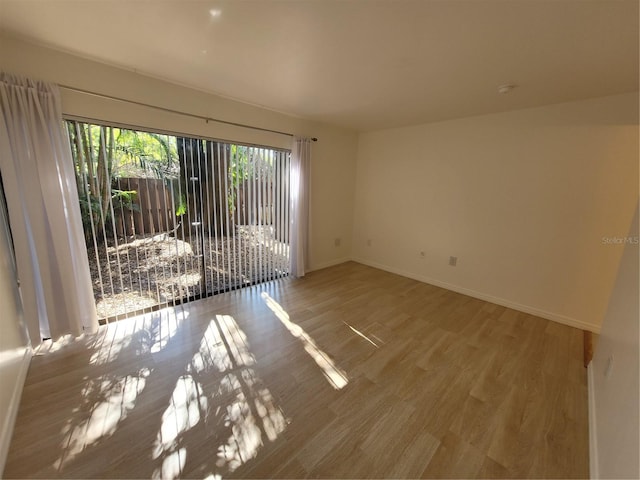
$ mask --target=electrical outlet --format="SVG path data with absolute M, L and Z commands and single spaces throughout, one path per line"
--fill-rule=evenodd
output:
M 334 243 L 335 246 L 338 247 L 341 245 L 341 238 L 335 238 Z
M 366 244 L 369 247 L 373 246 L 372 245 L 372 241 L 371 239 L 367 239 Z
M 457 257 L 453 256 L 450 256 L 449 259 L 449 265 L 452 266 L 456 266 L 457 264 Z

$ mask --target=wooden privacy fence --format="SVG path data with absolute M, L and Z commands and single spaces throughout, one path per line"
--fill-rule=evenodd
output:
M 178 179 L 128 178 L 119 178 L 114 181 L 113 188 L 125 192 L 135 192 L 130 201 L 135 205 L 132 209 L 118 202 L 114 202 L 114 217 L 117 237 L 121 237 L 164 233 L 175 229 L 178 223 L 175 213 L 179 194 Z M 273 225 L 277 239 L 285 241 L 284 227 L 274 222 L 275 208 L 273 203 L 274 189 L 272 182 L 265 183 L 262 187 L 259 195 L 251 191 L 250 181 L 244 181 L 234 191 L 235 197 L 234 206 L 229 213 L 229 219 L 233 225 Z M 211 205 L 203 206 L 212 210 L 192 216 L 205 219 L 204 230 L 209 232 L 209 218 L 214 212 L 224 218 L 224 211 L 220 210 L 214 197 Z M 235 232 L 232 227 L 228 233 L 234 236 Z M 185 231 L 188 235 L 192 233 L 188 227 Z M 225 210 L 228 202 L 224 202 Z M 189 221 L 189 217 L 182 220 Z
M 264 182 L 259 196 L 251 191 L 252 186 L 249 185 L 253 180 L 248 180 L 241 183 L 237 190 L 237 195 L 235 203 L 235 216 L 236 224 L 242 224 L 267 225 L 273 223 L 274 209 L 274 202 L 273 197 L 274 193 L 273 182 Z
M 136 191 L 131 201 L 137 207 L 131 208 L 124 206 L 114 206 L 116 233 L 118 237 L 137 235 L 157 234 L 173 230 L 176 226 L 175 204 L 176 200 L 173 195 L 174 185 L 177 185 L 178 180 L 145 178 L 117 178 L 113 187 L 122 191 Z

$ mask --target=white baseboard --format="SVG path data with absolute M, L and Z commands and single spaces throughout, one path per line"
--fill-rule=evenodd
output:
M 24 354 L 20 360 L 17 369 L 16 381 L 14 383 L 7 410 L 4 414 L 4 418 L 0 418 L 1 425 L 0 426 L 0 479 L 3 473 L 17 415 L 24 385 L 31 359 L 33 352 L 31 347 L 26 347 Z M 3 386 L 5 389 L 7 386 Z
M 534 307 L 517 303 L 512 301 L 444 282 L 431 278 L 413 273 L 404 271 L 396 268 L 359 258 L 352 258 L 353 261 L 382 270 L 446 289 L 492 303 L 550 320 L 559 323 L 583 330 L 587 330 L 597 334 L 600 334 L 600 326 L 598 326 L 556 313 L 550 312 Z
M 309 270 L 309 272 L 314 271 L 320 270 L 326 268 L 334 266 L 348 262 L 352 260 L 350 257 L 346 257 L 338 259 L 337 259 L 313 265 Z
M 593 372 L 593 362 L 590 362 L 587 368 L 588 406 L 589 450 L 590 479 L 599 479 L 598 451 L 597 446 L 596 413 L 595 396 Z

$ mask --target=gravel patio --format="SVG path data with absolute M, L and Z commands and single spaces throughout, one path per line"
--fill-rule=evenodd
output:
M 235 237 L 222 237 L 194 236 L 186 240 L 182 240 L 168 234 L 149 236 L 139 236 L 117 240 L 109 239 L 96 248 L 92 246 L 87 248 L 93 288 L 99 319 L 106 319 L 195 296 L 204 296 L 265 281 L 288 275 L 289 251 L 288 245 L 273 238 L 273 234 L 265 233 L 265 228 L 258 229 L 254 228 L 241 230 Z M 204 260 L 204 282 L 203 277 L 202 260 Z

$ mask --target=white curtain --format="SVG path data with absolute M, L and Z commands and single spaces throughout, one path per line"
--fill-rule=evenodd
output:
M 44 337 L 56 339 L 65 334 L 93 333 L 97 330 L 97 318 L 85 245 L 73 164 L 69 142 L 62 119 L 59 89 L 54 85 L 0 72 L 0 171 L 4 185 L 14 242 L 26 320 L 32 345 L 37 346 Z
M 304 276 L 309 263 L 308 245 L 309 233 L 310 201 L 310 173 L 311 151 L 311 139 L 307 138 L 294 137 L 291 158 L 291 208 L 290 212 L 291 218 L 290 261 L 290 274 L 296 277 Z

